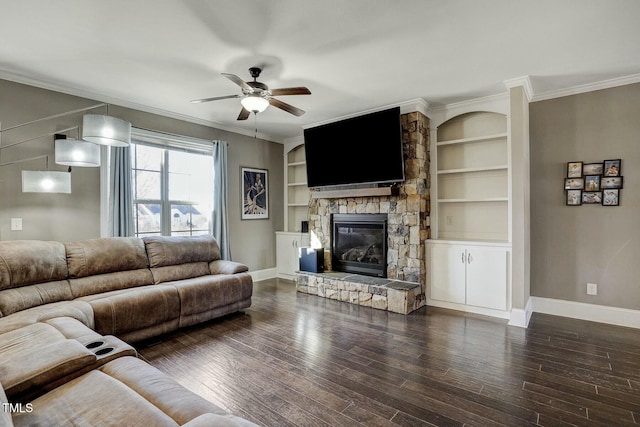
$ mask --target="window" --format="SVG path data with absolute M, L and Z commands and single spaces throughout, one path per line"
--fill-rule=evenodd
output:
M 135 223 L 135 235 L 139 237 L 147 235 L 196 235 L 209 233 L 213 199 L 213 160 L 210 150 L 187 149 L 149 143 L 136 140 L 131 143 L 134 215 Z

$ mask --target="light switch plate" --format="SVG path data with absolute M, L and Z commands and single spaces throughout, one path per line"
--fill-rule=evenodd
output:
M 11 231 L 21 231 L 22 229 L 22 218 L 11 218 Z

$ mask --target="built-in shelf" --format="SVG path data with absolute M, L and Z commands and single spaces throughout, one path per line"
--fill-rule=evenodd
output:
M 285 231 L 294 232 L 299 232 L 302 228 L 302 222 L 308 220 L 309 191 L 307 187 L 306 176 L 306 166 L 304 144 L 301 144 L 290 149 L 285 155 L 285 184 L 284 188 L 285 192 Z
M 438 199 L 438 203 L 464 203 L 487 202 L 504 202 L 508 201 L 508 197 L 495 197 L 491 198 L 472 198 L 450 199 Z
M 308 203 L 290 203 L 286 206 L 291 207 L 308 207 Z
M 380 187 L 376 188 L 366 188 L 350 189 L 328 190 L 317 190 L 311 192 L 311 199 L 317 199 L 343 198 L 354 197 L 363 197 L 386 196 L 391 196 L 398 195 L 399 191 L 397 187 Z
M 305 182 L 292 182 L 294 183 L 290 183 L 286 184 L 290 187 L 301 186 L 307 186 L 307 183 Z
M 296 161 L 298 162 L 294 162 L 288 163 L 289 168 L 290 167 L 299 166 L 303 166 L 306 165 L 306 161 Z
M 495 165 L 497 166 L 475 167 L 455 169 L 451 169 L 441 170 L 437 171 L 438 174 L 452 174 L 461 173 L 476 172 L 491 171 L 504 170 L 508 170 L 508 165 Z
M 506 131 L 505 133 L 501 133 L 481 136 L 471 137 L 452 140 L 445 141 L 441 141 L 437 142 L 437 146 L 441 146 L 459 144 L 463 144 L 470 143 L 487 141 L 497 139 L 504 138 L 508 137 Z

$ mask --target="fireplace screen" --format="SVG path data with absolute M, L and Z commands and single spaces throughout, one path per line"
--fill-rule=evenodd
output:
M 332 270 L 337 271 L 348 272 L 382 277 L 386 277 L 387 235 L 387 216 L 378 214 L 334 214 L 332 218 Z

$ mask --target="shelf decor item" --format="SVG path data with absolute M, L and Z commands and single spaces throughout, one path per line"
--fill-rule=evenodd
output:
M 242 210 L 241 219 L 269 219 L 268 202 L 268 170 L 246 167 L 241 167 L 241 190 Z
M 603 176 L 620 176 L 621 172 L 621 159 L 617 159 L 613 160 L 605 160 L 604 163 L 603 172 Z
M 577 190 L 571 189 L 566 191 L 566 205 L 569 206 L 580 206 L 582 203 L 582 190 Z
M 577 178 L 582 177 L 583 163 L 581 162 L 568 162 L 567 167 L 567 177 L 570 178 Z

